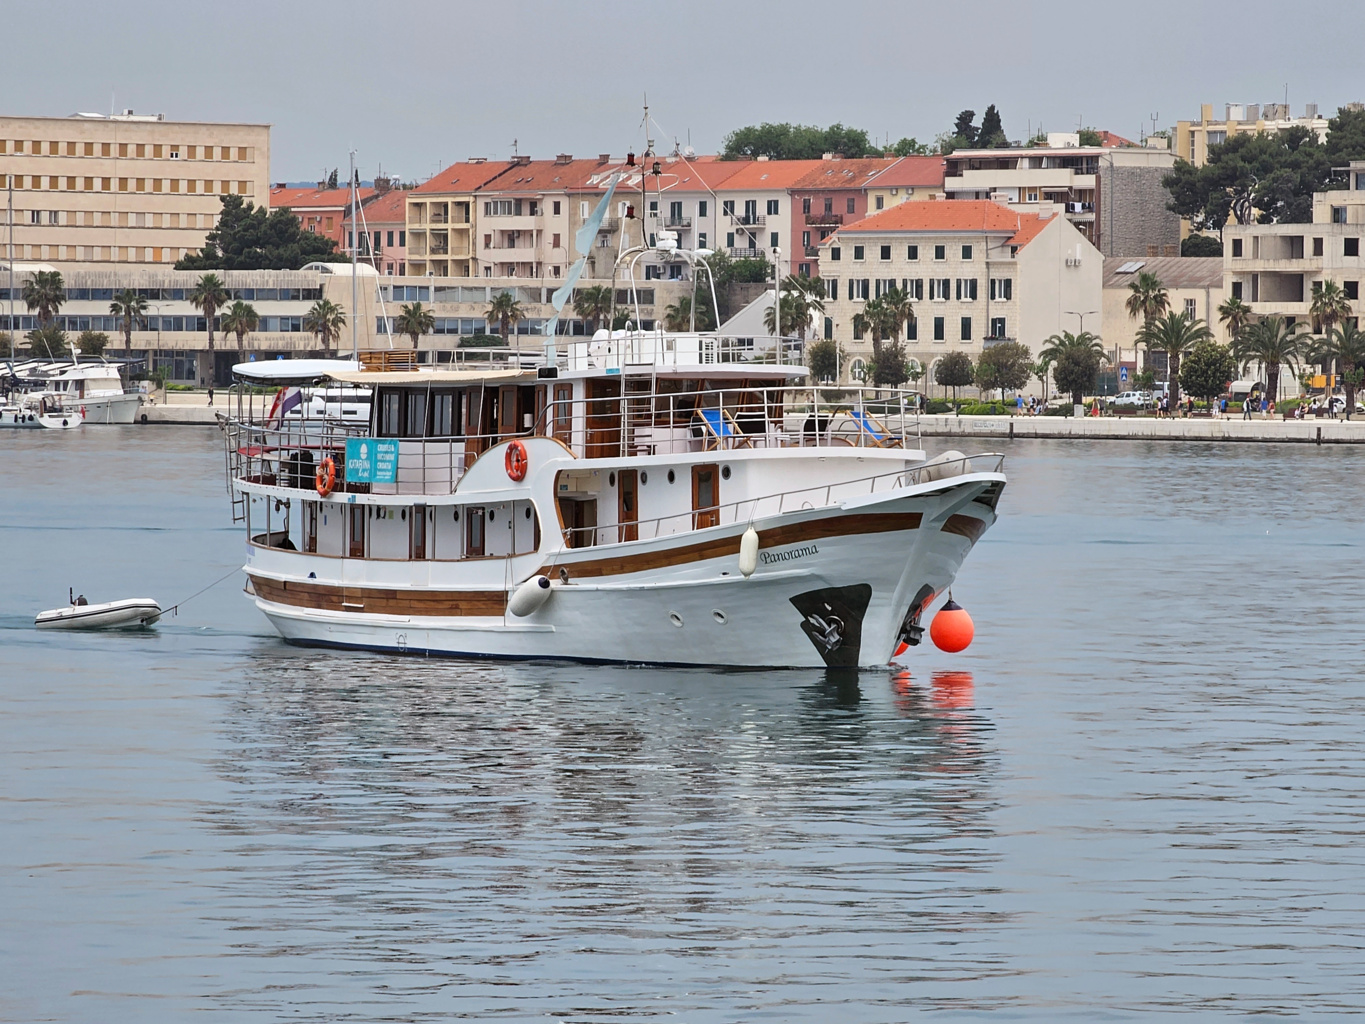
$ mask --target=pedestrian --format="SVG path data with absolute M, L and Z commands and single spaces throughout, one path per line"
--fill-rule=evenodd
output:
M 1219 409 L 1221 418 L 1226 419 L 1227 417 L 1227 398 L 1225 396 L 1220 399 Z
M 1252 407 L 1252 400 L 1250 396 L 1247 396 L 1243 401 L 1243 420 L 1250 420 L 1252 417 L 1251 413 Z
M 210 386 L 207 390 L 207 403 L 210 407 L 213 405 L 214 389 Z
M 1275 402 L 1271 400 L 1268 407 L 1269 414 L 1269 418 L 1273 420 L 1275 413 Z
M 1263 394 L 1260 401 L 1260 410 L 1262 419 L 1265 419 L 1267 415 L 1268 403 L 1267 397 Z

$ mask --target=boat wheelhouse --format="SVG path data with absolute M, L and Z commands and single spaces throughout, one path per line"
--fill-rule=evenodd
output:
M 991 523 L 1005 481 L 999 455 L 927 457 L 915 438 L 908 394 L 811 388 L 806 371 L 712 334 L 624 330 L 574 340 L 550 365 L 462 370 L 370 368 L 317 370 L 304 381 L 279 364 L 244 364 L 225 434 L 234 515 L 247 526 L 249 587 L 259 608 L 290 642 L 417 653 L 747 666 L 860 666 L 885 664 L 902 645 L 919 642 L 921 614 L 953 580 L 966 554 Z M 287 414 L 303 385 L 364 396 L 368 423 Z M 281 374 L 278 392 L 260 388 L 272 366 Z

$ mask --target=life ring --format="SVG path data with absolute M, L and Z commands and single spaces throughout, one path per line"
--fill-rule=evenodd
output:
M 528 468 L 528 459 L 526 450 L 523 443 L 518 440 L 514 440 L 509 443 L 505 456 L 505 466 L 507 474 L 512 481 L 519 482 L 525 478 Z
M 336 480 L 336 470 L 335 461 L 330 455 L 322 460 L 317 472 L 315 482 L 316 489 L 320 496 L 325 498 L 331 494 L 334 488 Z

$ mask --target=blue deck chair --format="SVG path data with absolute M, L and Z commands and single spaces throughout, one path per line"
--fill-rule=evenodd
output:
M 876 447 L 901 447 L 903 443 L 900 437 L 890 433 L 886 427 L 869 414 L 859 409 L 849 409 L 847 414 L 857 427 L 860 434 Z
M 741 430 L 731 415 L 723 409 L 699 409 L 694 414 L 694 422 L 699 423 L 705 443 L 704 450 L 711 451 L 720 448 L 741 446 L 753 447 L 753 440 Z

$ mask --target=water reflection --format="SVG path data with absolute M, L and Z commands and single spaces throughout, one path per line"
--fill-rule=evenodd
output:
M 556 990 L 573 1002 L 594 995 L 599 1013 L 644 1013 L 657 980 L 637 974 L 640 954 L 664 956 L 677 983 L 706 986 L 726 976 L 760 1006 L 820 982 L 787 974 L 789 960 L 838 940 L 840 971 L 872 979 L 932 968 L 959 978 L 1000 971 L 1000 953 L 983 928 L 1000 917 L 985 902 L 995 761 L 988 723 L 964 706 L 944 706 L 905 672 L 840 675 L 466 664 L 297 652 L 275 647 L 232 693 L 220 775 L 233 783 L 234 800 L 205 810 L 207 826 L 240 842 L 240 857 L 224 878 L 243 956 L 383 957 L 384 971 L 362 980 L 340 971 L 340 988 L 405 990 L 410 1010 L 432 1008 L 438 991 L 457 992 L 488 1012 L 559 1012 Z M 936 963 L 943 942 L 957 946 L 951 966 Z M 542 984 L 514 992 L 503 983 L 525 976 Z

